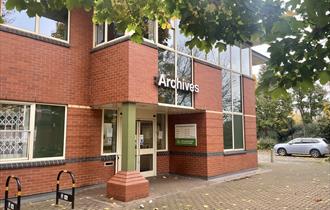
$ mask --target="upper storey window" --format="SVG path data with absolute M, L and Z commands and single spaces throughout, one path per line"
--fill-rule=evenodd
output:
M 124 32 L 119 32 L 115 23 L 114 22 L 110 23 L 107 20 L 105 23 L 101 24 L 95 24 L 94 27 L 94 47 L 96 47 L 111 41 L 129 34 L 130 33 Z M 146 20 L 143 29 L 143 37 L 146 39 L 150 40 L 154 40 L 154 22 Z
M 5 5 L 7 0 L 1 0 L 1 15 L 4 21 L 4 25 L 36 34 L 52 38 L 61 40 L 68 41 L 69 33 L 69 15 L 68 10 L 64 8 L 61 10 L 50 10 L 46 11 L 44 15 L 41 16 L 29 17 L 25 11 L 10 10 L 6 10 Z

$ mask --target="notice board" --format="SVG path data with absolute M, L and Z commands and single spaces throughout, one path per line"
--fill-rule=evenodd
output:
M 175 145 L 180 146 L 197 146 L 197 125 L 195 124 L 175 124 Z

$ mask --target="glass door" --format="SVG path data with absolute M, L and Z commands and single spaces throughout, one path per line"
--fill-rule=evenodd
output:
M 137 155 L 137 159 L 136 170 L 141 172 L 142 175 L 146 177 L 150 176 L 154 176 L 156 175 L 155 171 L 155 140 L 154 135 L 155 137 L 154 121 L 152 120 L 138 120 L 136 125 L 137 131 L 137 151 L 136 149 Z

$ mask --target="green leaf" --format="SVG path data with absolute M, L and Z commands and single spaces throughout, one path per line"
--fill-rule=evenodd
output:
M 139 34 L 135 32 L 132 36 L 131 34 L 131 40 L 137 43 L 142 43 L 143 41 L 143 37 Z
M 320 83 L 323 85 L 324 85 L 328 82 L 330 81 L 330 72 L 324 71 L 319 74 L 320 79 Z
M 20 11 L 26 8 L 26 6 L 25 1 L 17 0 L 8 0 L 6 3 L 6 8 L 7 10 L 11 10 L 16 8 L 19 12 Z
M 275 89 L 271 91 L 271 94 L 272 98 L 277 99 L 281 97 L 282 96 L 286 96 L 287 94 L 286 90 L 285 89 L 281 87 L 279 87 L 275 88 Z
M 283 19 L 279 21 L 274 24 L 272 28 L 272 33 L 279 36 L 283 36 L 287 35 L 291 33 L 291 28 L 289 24 L 286 20 Z

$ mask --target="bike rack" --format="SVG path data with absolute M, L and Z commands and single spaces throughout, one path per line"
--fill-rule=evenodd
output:
M 20 210 L 21 206 L 21 183 L 18 177 L 11 175 L 13 176 L 8 176 L 6 181 L 5 192 L 4 206 L 4 210 Z M 11 178 L 15 179 L 17 186 L 17 201 L 16 203 L 10 200 L 9 199 L 9 183 Z
M 59 198 L 60 199 L 66 201 L 71 202 L 72 206 L 72 209 L 74 209 L 75 193 L 75 178 L 72 172 L 65 170 L 61 170 L 63 171 L 60 171 L 57 177 L 56 194 L 56 205 L 58 205 Z M 70 175 L 72 182 L 72 192 L 73 193 L 69 194 L 59 191 L 60 185 L 60 177 L 62 173 L 68 173 Z

